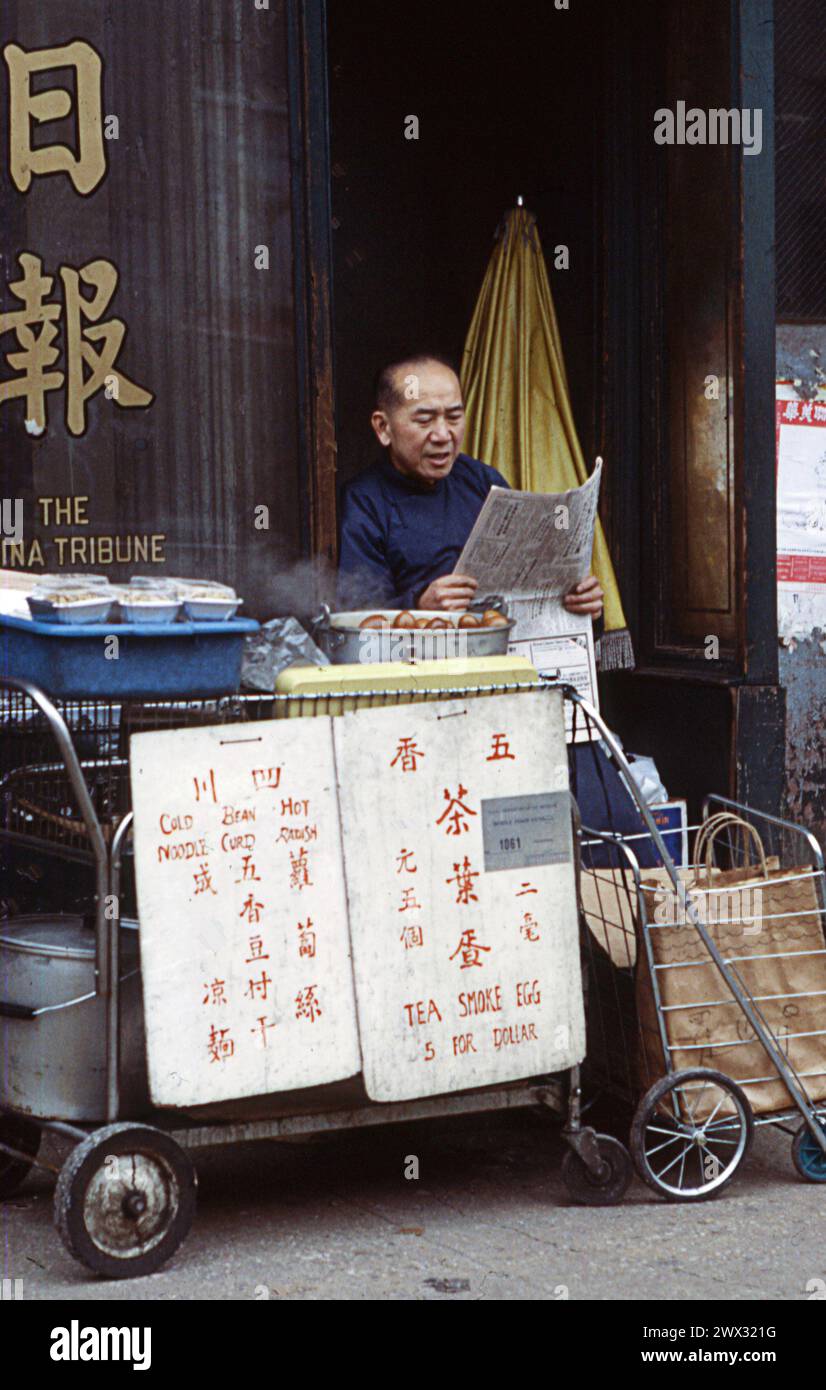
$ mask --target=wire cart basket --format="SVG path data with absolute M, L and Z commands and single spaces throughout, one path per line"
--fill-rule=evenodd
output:
M 640 868 L 639 857 L 652 861 L 649 830 L 625 836 L 583 828 L 581 894 L 589 990 L 587 1079 L 633 1111 L 629 1144 L 638 1174 L 658 1194 L 672 1201 L 699 1201 L 716 1195 L 733 1177 L 746 1156 L 756 1125 L 775 1124 L 793 1135 L 792 1160 L 801 1178 L 826 1182 L 826 943 L 824 939 L 824 860 L 816 838 L 800 826 L 715 795 L 705 798 L 699 825 L 688 827 L 696 845 L 711 847 L 706 860 L 673 870 L 664 859 L 658 869 Z

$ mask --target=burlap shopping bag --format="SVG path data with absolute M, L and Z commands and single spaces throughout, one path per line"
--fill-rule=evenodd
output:
M 697 913 L 722 956 L 730 961 L 813 1100 L 826 1098 L 826 954 L 815 872 L 807 866 L 783 870 L 767 859 L 753 826 L 740 822 L 759 843 L 760 874 L 753 869 L 719 870 L 712 866 L 714 840 L 727 825 L 719 817 L 695 850 L 695 884 L 685 884 Z M 673 1068 L 706 1067 L 722 1072 L 743 1085 L 755 1113 L 770 1113 L 790 1108 L 789 1092 L 675 895 L 645 875 L 643 890 L 654 963 L 668 968 L 656 970 Z M 641 1035 L 639 1081 L 645 1089 L 664 1073 L 663 1055 L 646 952 L 640 950 L 637 973 L 637 1004 Z

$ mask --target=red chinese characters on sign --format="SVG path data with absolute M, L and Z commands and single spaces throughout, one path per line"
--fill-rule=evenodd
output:
M 316 994 L 317 985 L 310 985 L 300 991 L 296 998 L 296 1019 L 306 1018 L 310 1022 L 314 1023 L 317 1017 L 322 1016 L 322 1010 Z
M 402 890 L 402 905 L 397 909 L 399 913 L 411 910 L 421 910 L 421 905 L 416 898 L 415 888 L 406 888 Z
M 418 764 L 417 760 L 425 757 L 424 751 L 418 749 L 414 738 L 402 737 L 399 741 L 398 749 L 390 764 L 393 768 L 398 762 L 402 772 L 416 772 Z
M 267 1034 L 267 1030 L 274 1028 L 277 1024 L 266 1021 L 266 1016 L 262 1016 L 257 1019 L 256 1026 L 249 1029 L 250 1033 L 259 1035 L 262 1047 L 266 1049 L 268 1045 Z
M 202 862 L 198 871 L 193 874 L 193 879 L 195 884 L 194 895 L 196 896 L 208 892 L 217 897 L 217 893 L 212 883 L 211 872 L 209 866 L 206 862 Z
M 205 982 L 203 987 L 206 992 L 202 1001 L 203 1005 L 226 1005 L 228 1001 L 225 996 L 225 981 L 216 978 L 211 983 Z
M 402 848 L 398 857 L 397 862 L 398 866 L 396 870 L 397 875 L 406 872 L 412 874 L 418 871 L 417 867 L 413 862 L 414 851 Z
M 404 927 L 400 935 L 400 939 L 406 950 L 422 947 L 424 943 L 423 938 L 423 930 L 420 924 L 409 924 Z
M 488 952 L 492 949 L 477 942 L 475 929 L 468 929 L 462 932 L 459 943 L 449 959 L 452 960 L 459 956 L 461 957 L 460 968 L 465 969 L 477 966 L 481 967 L 483 962 L 480 958 L 480 952 Z
M 237 883 L 242 883 L 248 881 L 261 881 L 261 877 L 257 874 L 255 864 L 250 853 L 242 857 L 242 873 L 241 878 L 234 881 Z
M 492 748 L 491 752 L 486 759 L 487 762 L 506 760 L 516 760 L 514 755 L 510 750 L 510 746 L 506 734 L 502 733 L 494 733 L 492 736 Z
M 529 882 L 523 882 L 520 887 L 515 896 L 521 896 L 538 893 L 538 889 Z
M 308 917 L 307 921 L 304 925 L 299 921 L 297 925 L 297 929 L 299 934 L 299 957 L 314 958 L 316 954 L 316 933 L 312 930 L 313 924 L 312 919 Z
M 798 421 L 804 423 L 821 422 L 826 421 L 826 403 L 805 402 L 791 401 L 782 402 L 782 408 L 778 407 L 781 419 L 790 423 Z
M 454 876 L 445 880 L 447 884 L 456 883 L 457 887 L 456 903 L 464 905 L 469 905 L 471 901 L 478 902 L 478 897 L 474 890 L 474 881 L 480 876 L 479 871 L 473 871 L 469 858 L 465 856 L 462 864 L 454 863 Z
M 268 988 L 272 980 L 263 969 L 260 979 L 250 979 L 248 982 L 248 987 L 245 993 L 245 997 L 252 999 L 259 997 L 265 1001 L 268 997 Z
M 308 855 L 306 848 L 303 848 L 296 853 L 290 852 L 290 888 L 301 891 L 306 887 L 312 887 L 313 885 L 310 875 Z
M 264 953 L 263 948 L 264 944 L 263 939 L 260 935 L 253 935 L 249 937 L 249 945 L 250 955 L 246 958 L 245 964 L 255 963 L 259 961 L 269 960 L 269 953 Z
M 276 767 L 251 769 L 254 791 L 266 789 L 276 790 L 280 785 L 282 766 Z
M 257 924 L 260 920 L 264 904 L 255 900 L 254 896 L 251 892 L 245 901 L 241 910 L 238 915 L 240 917 L 245 917 L 250 925 Z
M 208 1048 L 210 1063 L 223 1063 L 235 1055 L 235 1045 L 230 1035 L 230 1029 L 217 1029 L 213 1024 L 210 1029 Z
M 444 799 L 449 803 L 440 817 L 436 820 L 436 825 L 442 825 L 446 820 L 445 833 L 454 835 L 458 835 L 469 830 L 469 823 L 464 817 L 477 815 L 477 813 L 465 805 L 462 799 L 468 794 L 467 789 L 460 783 L 456 797 L 452 797 L 448 789 L 444 788 Z
M 540 938 L 539 925 L 530 912 L 525 912 L 519 929 L 521 934 L 524 939 L 531 942 L 537 942 Z
M 205 799 L 210 797 L 215 804 L 218 800 L 216 787 L 214 770 L 210 769 L 207 777 L 203 778 L 194 777 L 195 794 L 196 802 L 200 802 L 203 794 Z

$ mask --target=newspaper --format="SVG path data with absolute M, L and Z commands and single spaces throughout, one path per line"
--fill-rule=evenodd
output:
M 590 572 L 602 463 L 598 457 L 593 474 L 582 486 L 557 494 L 536 494 L 492 487 L 453 571 L 476 578 L 479 595 L 500 594 L 508 601 L 509 613 L 516 623 L 508 650 L 528 657 L 543 677 L 572 684 L 594 707 L 598 705 L 592 619 L 567 612 L 561 599 Z M 566 704 L 567 735 L 571 738 L 572 709 Z M 576 741 L 589 737 L 579 724 Z

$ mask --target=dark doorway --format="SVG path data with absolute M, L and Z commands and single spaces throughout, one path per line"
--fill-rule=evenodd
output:
M 577 422 L 586 456 L 593 456 L 596 179 L 595 160 L 600 128 L 600 6 L 581 3 L 561 11 L 549 0 L 522 0 L 517 6 L 479 6 L 476 0 L 451 0 L 447 5 L 389 6 L 382 0 L 330 0 L 328 8 L 333 226 L 333 286 L 337 397 L 338 473 L 343 481 L 370 458 L 370 383 L 376 367 L 388 357 L 425 346 L 459 357 L 500 218 L 520 195 L 537 218 L 559 319 Z M 553 247 L 569 247 L 570 269 L 554 270 Z M 405 121 L 410 115 L 419 118 L 419 139 L 405 138 Z

